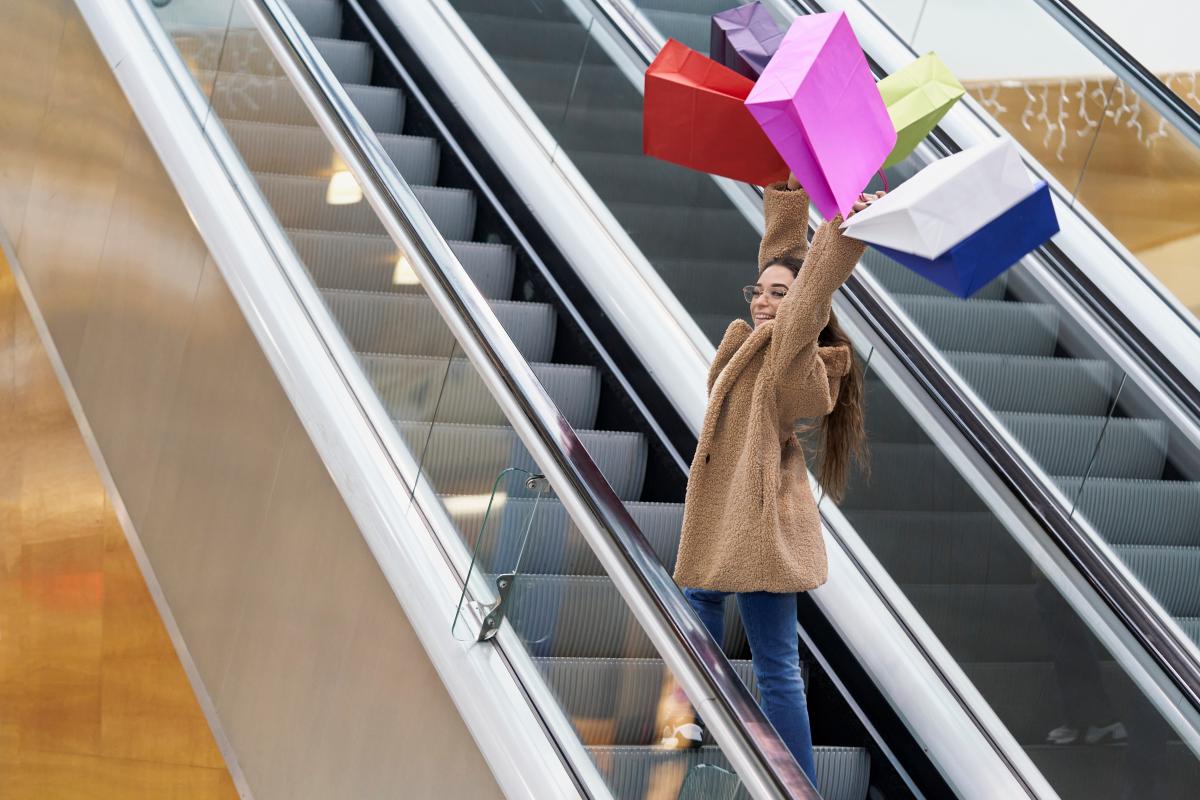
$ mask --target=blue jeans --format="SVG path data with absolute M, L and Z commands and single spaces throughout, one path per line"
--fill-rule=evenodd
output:
M 739 609 L 751 651 L 754 672 L 760 693 L 762 710 L 815 787 L 817 783 L 810 725 L 799 660 L 797 629 L 797 595 L 762 592 L 736 593 Z M 721 644 L 724 634 L 724 602 L 729 593 L 687 588 L 683 593 L 714 639 Z

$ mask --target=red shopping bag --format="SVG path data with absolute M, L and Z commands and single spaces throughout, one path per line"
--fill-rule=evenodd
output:
M 755 85 L 752 81 L 672 39 L 666 44 L 646 71 L 645 80 L 643 137 L 644 154 L 700 171 L 758 185 L 765 185 L 786 179 L 789 170 L 743 102 Z

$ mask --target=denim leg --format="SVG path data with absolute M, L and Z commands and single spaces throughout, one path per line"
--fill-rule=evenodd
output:
M 763 711 L 812 783 L 817 785 L 810 724 L 799 662 L 796 595 L 761 592 L 737 594 L 739 608 L 751 650 L 755 675 L 762 700 Z
M 724 626 L 724 601 L 729 593 L 702 589 L 684 588 L 683 594 L 695 612 L 719 646 L 723 646 Z

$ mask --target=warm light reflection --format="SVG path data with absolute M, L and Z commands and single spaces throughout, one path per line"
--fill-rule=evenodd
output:
M 418 285 L 420 281 L 418 277 L 413 270 L 410 262 L 405 254 L 401 253 L 395 263 L 392 279 L 393 285 L 404 286 Z
M 443 504 L 446 510 L 452 515 L 481 515 L 487 511 L 492 495 L 488 494 L 480 494 L 476 495 L 460 495 L 443 497 Z M 493 512 L 503 508 L 506 501 L 506 494 L 497 492 L 493 508 Z
M 364 198 L 361 188 L 352 174 L 347 170 L 341 170 L 334 173 L 331 178 L 327 189 L 326 202 L 331 205 L 346 205 L 358 203 Z

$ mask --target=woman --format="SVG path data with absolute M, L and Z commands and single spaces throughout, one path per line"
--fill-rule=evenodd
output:
M 708 374 L 709 400 L 689 479 L 675 579 L 716 641 L 723 639 L 723 605 L 727 594 L 736 593 L 764 711 L 814 785 L 816 781 L 810 729 L 798 657 L 796 592 L 814 589 L 826 581 L 827 563 L 816 503 L 809 486 L 804 455 L 794 430 L 800 419 L 822 419 L 819 480 L 826 493 L 840 499 L 850 457 L 862 452 L 862 373 L 852 357 L 848 341 L 831 314 L 831 295 L 851 273 L 865 246 L 841 235 L 840 216 L 823 224 L 807 245 L 808 197 L 793 179 L 767 188 L 764 200 L 766 229 L 759 251 L 759 282 L 744 290 L 750 303 L 753 328 L 741 319 L 729 325 Z M 664 744 L 697 746 L 703 734 L 698 725 L 687 722 L 667 729 Z M 852 213 L 864 208 L 880 194 L 861 196 Z

